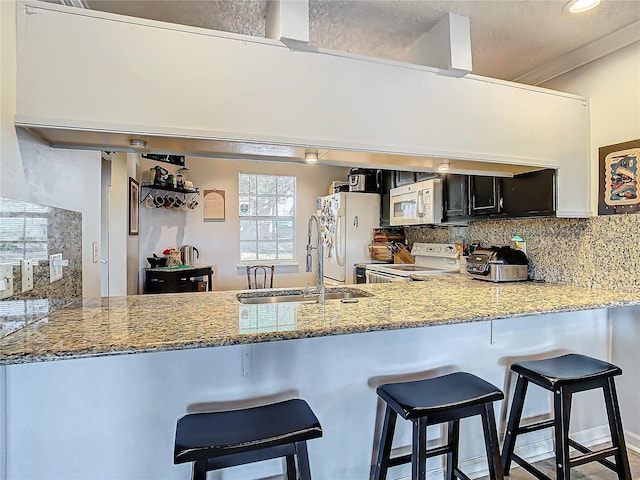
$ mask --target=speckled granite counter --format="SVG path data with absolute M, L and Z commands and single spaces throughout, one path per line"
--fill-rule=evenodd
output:
M 325 305 L 290 303 L 252 305 L 238 303 L 235 291 L 153 295 L 88 299 L 51 314 L 0 339 L 0 364 L 22 363 L 82 357 L 207 347 L 311 337 L 468 322 L 558 312 L 640 305 L 640 293 L 636 294 L 563 285 L 527 282 L 495 284 L 473 280 L 463 275 L 430 276 L 419 282 L 356 285 L 352 287 L 367 291 L 374 296 L 359 299 L 358 303 L 344 304 L 337 300 L 327 301 Z

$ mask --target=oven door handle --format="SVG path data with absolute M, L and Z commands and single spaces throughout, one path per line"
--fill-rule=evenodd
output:
M 372 270 L 366 269 L 366 275 L 367 283 L 381 283 L 381 282 L 371 281 L 377 277 L 379 279 L 384 279 L 391 283 L 392 282 L 402 282 L 411 281 L 410 277 L 396 275 L 378 271 L 372 269 Z

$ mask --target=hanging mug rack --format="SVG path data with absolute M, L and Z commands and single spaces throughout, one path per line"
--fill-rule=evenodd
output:
M 198 188 L 177 188 L 170 185 L 146 184 L 143 183 L 142 187 L 149 190 L 142 199 L 140 203 L 148 208 L 162 208 L 179 210 L 194 209 L 198 206 L 198 201 L 196 200 L 200 193 Z M 163 195 L 157 192 L 169 192 Z

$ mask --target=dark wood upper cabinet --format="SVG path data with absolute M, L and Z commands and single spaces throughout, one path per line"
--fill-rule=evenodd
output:
M 397 187 L 415 183 L 416 172 L 410 171 L 403 171 L 395 170 L 395 187 Z
M 439 178 L 442 176 L 437 173 L 433 172 L 415 172 L 415 181 L 418 182 L 435 178 Z
M 501 213 L 510 216 L 554 215 L 556 207 L 555 170 L 551 169 L 544 169 L 507 178 L 502 178 L 500 190 L 503 202 L 502 203 Z
M 531 216 L 555 216 L 556 203 L 555 170 L 551 169 L 545 169 L 539 171 L 522 174 L 512 177 L 500 177 L 448 174 L 443 176 L 444 187 L 443 194 L 444 222 L 467 221 L 471 219 L 524 217 Z
M 500 212 L 500 200 L 499 179 L 495 177 L 483 176 L 469 176 L 469 206 L 471 215 L 486 215 Z
M 391 170 L 379 170 L 380 200 L 380 227 L 390 227 L 390 190 L 395 187 L 395 171 Z
M 447 174 L 443 176 L 443 195 L 444 221 L 449 221 L 462 219 L 469 217 L 468 196 L 468 189 L 469 175 Z

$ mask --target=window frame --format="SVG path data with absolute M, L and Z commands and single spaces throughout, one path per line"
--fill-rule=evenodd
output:
M 5 228 L 12 221 L 14 228 L 7 228 L 5 232 L 0 232 L 0 249 L 3 253 L 3 262 L 15 265 L 20 265 L 20 260 L 29 258 L 38 261 L 47 261 L 49 249 L 49 225 L 50 207 L 7 199 L 0 210 L 0 220 L 4 220 Z M 3 236 L 6 232 L 11 233 L 17 232 L 17 238 L 13 239 Z M 31 227 L 31 232 L 35 230 L 41 230 L 35 237 L 26 235 Z
M 297 260 L 296 242 L 297 192 L 297 177 L 293 175 L 238 172 L 238 202 L 239 238 L 238 242 L 240 253 L 239 264 L 252 264 L 259 262 L 273 264 L 284 264 L 293 263 Z M 258 193 L 258 187 L 259 177 L 282 178 L 292 179 L 294 192 L 290 195 L 280 195 L 277 189 L 277 179 L 276 181 L 276 193 Z M 276 210 L 280 199 L 291 198 L 293 214 L 289 215 L 257 215 L 258 199 L 272 197 Z M 261 240 L 259 222 L 272 222 L 276 227 L 275 239 Z M 254 223 L 255 236 L 253 240 L 242 240 L 242 224 L 248 221 Z M 261 243 L 272 243 L 276 244 L 273 250 L 276 258 L 260 258 L 261 253 L 259 248 Z M 279 238 L 277 227 L 279 222 L 291 222 L 291 238 Z M 255 215 L 243 215 L 241 206 L 245 197 L 249 197 L 249 202 L 255 201 Z M 242 176 L 251 177 L 253 185 L 256 185 L 256 190 L 248 193 L 241 189 Z M 255 244 L 255 258 L 242 258 L 247 252 L 243 250 L 243 244 Z M 280 252 L 279 245 L 286 242 L 291 244 L 291 250 L 284 253 L 291 253 L 287 258 L 279 258 Z

